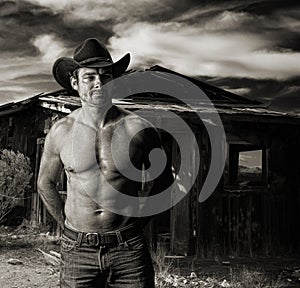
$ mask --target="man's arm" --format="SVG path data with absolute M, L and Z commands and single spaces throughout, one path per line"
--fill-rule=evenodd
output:
M 64 222 L 65 218 L 64 213 L 64 203 L 57 189 L 57 183 L 59 179 L 62 168 L 62 164 L 56 143 L 55 130 L 51 129 L 48 134 L 45 141 L 44 150 L 41 161 L 40 166 L 37 187 L 38 185 L 38 192 L 44 204 L 49 212 L 59 224 L 62 228 L 64 226 Z
M 144 165 L 147 170 L 151 164 L 149 160 L 149 155 L 152 150 L 156 148 L 162 149 L 166 155 L 167 161 L 164 169 L 161 174 L 152 181 L 150 190 L 148 196 L 159 194 L 171 186 L 174 181 L 174 178 L 172 172 L 172 163 L 170 155 L 162 145 L 160 136 L 155 128 L 147 128 L 144 132 L 144 148 L 145 160 Z M 152 219 L 152 215 L 147 217 L 143 217 L 139 219 L 138 223 L 143 227 Z M 170 195 L 170 202 L 171 200 L 171 193 Z M 147 200 L 145 204 L 147 206 Z

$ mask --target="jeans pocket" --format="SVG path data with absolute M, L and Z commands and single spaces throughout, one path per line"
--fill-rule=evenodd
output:
M 138 235 L 138 236 L 131 238 L 127 240 L 126 239 L 126 243 L 129 249 L 132 250 L 142 250 L 146 248 L 147 247 L 146 242 L 144 235 Z
M 75 248 L 75 247 L 77 243 L 77 241 L 75 240 L 73 240 L 69 238 L 64 235 L 63 234 L 60 240 L 61 240 L 61 245 L 60 243 L 61 249 L 64 252 L 68 252 Z

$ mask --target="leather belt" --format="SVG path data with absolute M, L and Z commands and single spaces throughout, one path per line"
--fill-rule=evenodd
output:
M 79 244 L 86 244 L 89 246 L 114 245 L 112 244 L 123 244 L 127 240 L 143 233 L 132 224 L 122 228 L 118 230 L 110 231 L 112 232 L 101 233 L 91 232 L 93 233 L 79 232 L 75 231 L 65 226 L 63 232 L 64 235 L 73 240 L 78 240 Z

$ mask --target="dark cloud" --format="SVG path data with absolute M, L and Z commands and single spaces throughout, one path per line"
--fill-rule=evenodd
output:
M 146 13 L 142 13 L 138 15 L 137 14 L 138 21 L 145 21 L 149 23 L 155 23 L 172 21 L 175 18 L 192 9 L 194 9 L 190 7 L 197 7 L 193 1 L 189 0 L 181 1 L 177 1 L 175 6 L 174 1 L 170 0 L 172 1 L 166 1 L 165 5 L 161 6 L 157 9 L 156 10 L 155 5 L 152 5 L 150 1 L 149 4 L 149 8 Z
M 278 36 L 280 35 L 280 43 L 277 44 L 278 49 L 284 49 L 297 52 L 300 52 L 300 33 L 292 32 L 288 33 L 283 29 L 279 35 Z
M 25 83 L 22 86 L 29 90 L 35 89 L 35 90 L 43 92 L 46 91 L 53 91 L 62 88 L 51 78 L 53 77 L 49 77 L 49 74 L 40 74 L 38 75 L 34 74 L 30 74 L 32 75 L 28 75 L 20 77 L 15 78 L 14 81 Z
M 6 2 L 2 2 L 0 9 L 2 11 L 0 21 L 0 47 L 1 51 L 17 52 L 18 54 L 25 55 L 23 54 L 33 55 L 36 51 L 30 40 L 35 36 L 39 29 L 39 23 L 38 19 L 42 19 L 43 18 L 46 23 L 50 15 L 46 13 L 44 8 L 40 8 L 41 12 L 37 6 L 29 4 L 25 5 L 22 1 L 16 2 L 8 1 Z
M 201 68 L 206 67 L 204 71 L 215 77 L 203 77 L 209 82 L 219 87 L 243 92 L 244 96 L 260 100 L 272 107 L 294 108 L 296 104 L 300 106 L 299 93 L 300 79 L 294 77 L 297 72 L 291 59 L 299 60 L 299 55 L 289 55 L 293 52 L 300 52 L 300 4 L 295 1 L 269 0 L 271 1 L 243 0 L 220 1 L 216 0 L 197 0 L 177 1 L 171 0 L 149 1 L 131 1 L 127 3 L 115 0 L 109 2 L 92 0 L 84 1 L 75 0 L 64 10 L 64 1 L 19 0 L 21 1 L 0 1 L 0 56 L 2 60 L 11 59 L 12 65 L 18 69 L 27 70 L 23 73 L 14 73 L 13 68 L 7 71 L 13 75 L 0 82 L 0 95 L 13 95 L 19 92 L 10 87 L 14 84 L 24 88 L 20 94 L 29 96 L 35 91 L 50 91 L 60 88 L 52 78 L 50 59 L 41 70 L 29 65 L 37 65 L 45 53 L 43 43 L 39 47 L 34 40 L 49 34 L 57 43 L 57 47 L 67 48 L 62 52 L 69 53 L 82 41 L 88 37 L 96 37 L 109 44 L 120 55 L 127 51 L 132 53 L 133 59 L 138 59 L 134 68 L 147 67 L 157 64 L 168 67 L 185 74 L 191 71 L 192 76 L 202 74 Z M 254 53 L 263 52 L 259 59 Z M 0 69 L 7 72 L 5 64 Z M 13 62 L 18 56 L 21 60 Z M 205 40 L 209 43 L 200 43 Z M 8 93 L 3 92 L 6 88 Z
M 284 81 L 268 80 L 264 80 L 241 78 L 210 78 L 206 77 L 201 79 L 203 79 L 213 85 L 230 90 L 234 90 L 243 89 L 247 88 L 247 93 L 243 94 L 244 97 L 261 101 L 265 106 L 285 111 L 294 110 L 300 110 L 300 77 L 286 80 Z
M 17 4 L 15 2 L 11 1 L 2 1 L 4 2 L 0 2 L 0 17 L 4 17 L 15 13 L 17 10 Z
M 246 1 L 241 5 L 234 9 L 234 10 L 243 11 L 259 15 L 269 15 L 280 12 L 288 10 L 292 10 L 295 11 L 295 9 L 300 8 L 298 1 L 292 0 L 284 0 L 286 1 L 278 0 L 268 0 L 266 1 Z
M 297 86 L 297 89 L 288 93 L 281 95 L 275 99 L 271 102 L 269 107 L 273 109 L 283 111 L 285 112 L 289 112 L 300 113 L 300 96 L 299 98 L 300 90 L 300 86 Z
M 272 46 L 274 50 L 286 49 L 290 49 L 298 52 L 300 48 L 300 28 L 299 24 L 300 14 L 300 2 L 294 1 L 278 1 L 274 0 L 266 1 L 255 1 L 201 1 L 200 5 L 198 1 L 194 1 L 194 7 L 189 9 L 180 17 L 174 17 L 176 21 L 181 21 L 190 25 L 201 27 L 209 31 L 224 33 L 242 31 L 243 33 L 262 34 L 268 39 L 271 39 L 276 42 L 276 46 Z M 232 25 L 217 25 L 225 20 L 230 20 Z M 216 25 L 206 25 L 212 18 Z
M 51 9 L 32 4 L 25 1 L 11 2 L 13 1 L 7 1 L 5 2 L 1 2 L 0 7 L 1 14 L 0 19 L 0 51 L 4 51 L 15 52 L 20 55 L 36 56 L 39 52 L 32 43 L 32 39 L 41 34 L 46 34 L 55 33 L 57 37 L 63 40 L 67 47 L 73 47 L 83 40 L 88 37 L 97 37 L 105 41 L 112 35 L 111 24 L 110 22 L 102 23 L 92 23 L 81 25 L 79 22 L 75 23 L 69 23 L 64 20 L 64 14 L 54 12 Z

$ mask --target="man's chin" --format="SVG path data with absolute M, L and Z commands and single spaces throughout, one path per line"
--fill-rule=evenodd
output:
M 92 101 L 99 102 L 99 103 L 102 102 L 103 102 L 103 103 L 108 101 L 109 97 L 106 93 L 100 92 L 95 92 L 93 93 L 92 93 L 91 97 Z
M 109 100 L 105 100 L 100 98 L 100 99 L 93 98 L 93 100 L 88 102 L 90 104 L 88 105 L 94 106 L 101 107 L 105 108 L 104 107 L 112 105 L 112 104 Z

